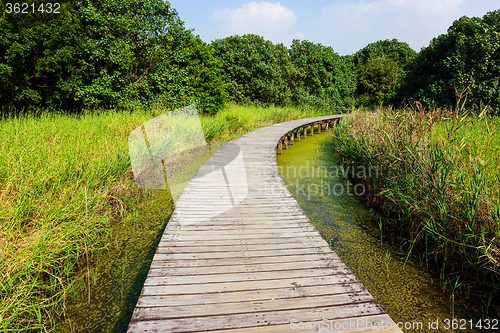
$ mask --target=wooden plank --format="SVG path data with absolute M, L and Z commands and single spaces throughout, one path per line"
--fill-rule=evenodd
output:
M 230 302 L 249 301 L 280 299 L 284 298 L 291 299 L 299 297 L 310 296 L 330 295 L 331 296 L 348 293 L 356 293 L 365 291 L 365 288 L 360 284 L 323 284 L 325 285 L 303 286 L 300 288 L 293 287 L 279 288 L 273 288 L 257 290 L 209 293 L 151 296 L 143 295 L 137 303 L 137 307 L 168 306 L 172 306 L 202 304 L 217 304 Z
M 285 262 L 289 263 L 296 262 L 314 260 L 337 260 L 325 254 L 303 254 L 297 255 L 282 256 L 276 255 L 257 257 L 248 258 L 204 259 L 174 260 L 166 258 L 162 260 L 154 258 L 151 264 L 151 269 L 155 268 L 176 267 L 194 267 L 217 266 L 240 265 L 274 263 L 281 263 Z
M 322 260 L 314 260 L 295 262 L 272 263 L 247 265 L 232 265 L 216 266 L 194 267 L 182 267 L 160 268 L 151 268 L 148 276 L 164 276 L 187 275 L 219 274 L 234 273 L 259 272 L 264 272 L 279 271 L 295 269 L 333 268 L 337 266 L 344 267 L 343 262 L 339 259 L 330 261 Z
M 375 333 L 401 333 L 400 328 L 386 328 L 386 325 L 392 325 L 392 321 L 387 314 L 381 314 L 379 315 L 367 316 L 355 318 L 339 319 L 332 321 L 325 320 L 303 323 L 296 323 L 290 324 L 272 325 L 232 329 L 228 330 L 213 330 L 209 333 L 288 333 L 296 331 L 303 333 L 316 333 L 320 332 L 325 333 L 339 333 L 352 332 Z M 373 328 L 375 327 L 385 327 L 383 328 Z
M 191 294 L 238 291 L 270 289 L 294 287 L 299 288 L 303 286 L 308 286 L 355 283 L 359 283 L 353 275 L 333 275 L 314 277 L 297 277 L 289 279 L 284 279 L 278 278 L 274 279 L 250 281 L 236 281 L 220 283 L 189 284 L 155 285 L 144 285 L 141 295 L 164 295 L 187 294 Z
M 266 326 L 270 324 L 290 324 L 291 320 L 298 322 L 305 322 L 320 321 L 324 319 L 335 321 L 333 320 L 352 318 L 352 313 L 359 313 L 365 316 L 383 314 L 383 311 L 378 304 L 372 303 L 358 303 L 345 305 L 341 307 L 335 306 L 308 309 L 308 312 L 302 309 L 294 310 L 276 311 L 252 313 L 247 313 L 217 316 L 208 316 L 147 321 L 132 321 L 128 332 L 137 332 L 152 331 L 156 330 L 164 332 L 195 332 L 210 331 L 220 329 L 231 329 L 238 328 Z
M 198 259 L 214 259 L 218 258 L 223 259 L 227 257 L 238 258 L 263 257 L 268 256 L 271 254 L 284 256 L 285 255 L 315 254 L 327 254 L 328 248 L 323 247 L 319 248 L 290 249 L 286 249 L 264 250 L 260 251 L 256 250 L 250 251 L 218 252 L 190 253 L 174 253 L 168 254 L 160 253 L 156 253 L 153 260 L 180 260 L 184 259 L 187 260 L 195 258 Z M 268 241 L 272 241 L 272 237 L 271 239 Z
M 224 274 L 202 274 L 192 275 L 188 277 L 175 275 L 169 276 L 161 276 L 149 275 L 143 285 L 148 286 L 179 285 L 189 285 L 213 283 L 243 282 L 250 281 L 254 281 L 275 280 L 278 274 L 274 271 L 265 271 L 263 272 L 247 272 L 235 273 L 227 272 Z M 279 274 L 280 278 L 291 278 L 318 277 L 336 275 L 346 276 L 353 273 L 345 266 L 339 266 L 334 269 L 330 267 L 326 268 L 294 269 L 280 271 Z
M 199 253 L 222 252 L 247 251 L 257 250 L 266 251 L 273 251 L 277 248 L 282 249 L 296 249 L 315 248 L 319 246 L 313 242 L 303 243 L 289 242 L 291 243 L 282 243 L 278 245 L 266 243 L 267 244 L 253 244 L 223 245 L 206 247 L 204 246 L 165 246 L 159 245 L 157 253 L 162 253 L 166 254 L 171 253 Z
M 183 228 L 183 230 L 223 230 L 240 229 L 244 229 L 248 230 L 255 229 L 265 230 L 270 229 L 280 229 L 284 228 L 288 229 L 308 227 L 312 226 L 312 224 L 308 224 L 304 221 L 305 222 L 300 223 L 293 221 L 284 221 L 276 222 L 276 224 L 267 221 L 265 222 L 254 221 L 253 223 L 239 223 L 237 220 L 232 223 L 222 224 L 218 225 L 213 223 L 209 224 L 208 223 L 197 225 L 199 224 L 195 224 L 185 225 L 181 223 L 177 222 L 170 224 L 170 228 L 167 230 L 174 230 L 179 228 Z
M 260 236 L 260 235 L 285 234 L 291 233 L 292 235 L 297 232 L 301 233 L 314 232 L 317 230 L 312 226 L 302 226 L 297 229 L 283 228 L 272 228 L 268 229 L 254 228 L 248 228 L 226 229 L 223 233 L 224 237 L 227 236 L 232 237 L 236 236 L 249 235 Z M 185 229 L 180 227 L 173 229 L 169 229 L 165 231 L 165 235 L 181 235 L 186 234 L 186 237 L 201 236 L 220 236 L 221 234 L 220 230 L 207 230 Z
M 269 239 L 264 238 L 244 239 L 235 239 L 213 240 L 199 240 L 195 242 L 189 240 L 179 239 L 173 239 L 167 238 L 161 240 L 160 244 L 162 247 L 167 246 L 167 247 L 178 246 L 187 246 L 195 244 L 198 246 L 209 246 L 216 245 L 214 246 L 227 245 L 255 244 L 269 244 Z M 295 243 L 299 243 L 303 241 L 305 237 L 289 237 L 287 238 L 283 238 L 278 241 L 274 240 L 274 243 L 279 244 L 295 242 Z M 307 239 L 315 239 L 322 240 L 320 236 L 311 235 Z
M 278 311 L 300 309 L 308 310 L 314 308 L 328 306 L 342 306 L 348 304 L 375 302 L 368 292 L 364 292 L 339 294 L 334 296 L 330 295 L 308 296 L 293 298 L 276 299 L 267 300 L 231 302 L 227 303 L 186 305 L 178 306 L 158 306 L 141 308 L 135 312 L 132 318 L 134 320 L 145 320 L 172 319 L 189 317 L 222 315 L 257 312 L 272 311 Z

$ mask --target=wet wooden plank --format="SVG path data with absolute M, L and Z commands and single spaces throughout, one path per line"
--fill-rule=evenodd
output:
M 302 323 L 312 325 L 310 329 L 305 327 L 300 332 L 315 332 L 328 320 L 340 327 L 329 327 L 325 332 L 376 332 L 382 322 L 394 324 L 384 311 L 317 231 L 288 191 L 280 175 L 275 158 L 277 142 L 286 139 L 288 134 L 297 132 L 297 143 L 300 135 L 299 129 L 311 129 L 314 124 L 340 119 L 339 115 L 291 121 L 267 127 L 244 135 L 218 150 L 200 169 L 186 187 L 179 200 L 159 244 L 129 326 L 128 332 L 206 332 L 229 333 L 288 332 L 296 330 L 290 325 Z M 368 323 L 373 326 L 352 325 L 353 321 Z M 383 332 L 402 332 L 396 328 Z
M 338 294 L 334 296 L 329 295 L 307 296 L 292 298 L 287 298 L 264 300 L 230 302 L 222 304 L 221 303 L 174 306 L 169 305 L 163 306 L 143 307 L 134 313 L 133 320 L 142 320 L 151 319 L 155 320 L 162 319 L 171 319 L 187 317 L 225 315 L 243 313 L 271 311 L 278 311 L 298 309 L 307 309 L 326 306 L 337 306 L 358 303 L 369 303 L 374 301 L 370 294 L 365 291 L 353 293 Z
M 327 261 L 325 260 L 313 260 L 294 262 L 270 263 L 246 265 L 233 265 L 215 266 L 193 267 L 175 267 L 175 266 L 168 268 L 151 268 L 148 276 L 159 276 L 192 275 L 215 274 L 240 273 L 255 272 L 275 272 L 279 275 L 278 271 L 311 269 L 318 268 L 333 268 L 337 266 L 343 268 L 344 266 L 343 262 L 340 259 Z
M 187 294 L 181 295 L 144 296 L 139 299 L 136 307 L 169 306 L 204 304 L 220 304 L 230 302 L 267 300 L 287 298 L 285 299 L 292 299 L 307 296 L 319 296 L 323 295 L 334 296 L 339 294 L 364 292 L 364 288 L 358 284 L 323 284 L 325 285 L 303 286 L 300 289 L 295 287 L 262 289 L 260 290 L 237 291 L 218 293 Z
M 132 321 L 129 327 L 129 332 L 141 332 L 157 330 L 163 332 L 205 332 L 217 329 L 232 329 L 252 327 L 264 327 L 273 324 L 290 324 L 290 321 L 297 322 L 307 322 L 320 321 L 324 319 L 335 321 L 340 319 L 353 318 L 353 313 L 362 314 L 358 317 L 382 314 L 384 313 L 378 304 L 374 303 L 356 303 L 354 304 L 347 304 L 340 306 L 334 306 L 305 309 L 300 309 L 251 313 L 246 313 L 226 315 L 208 316 L 142 321 Z

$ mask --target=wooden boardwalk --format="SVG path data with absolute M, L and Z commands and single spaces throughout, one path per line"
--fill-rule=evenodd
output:
M 210 332 L 214 333 L 319 332 L 401 332 L 390 318 L 316 230 L 287 189 L 276 164 L 277 142 L 283 148 L 297 141 L 297 130 L 313 124 L 331 124 L 339 121 L 341 116 L 328 116 L 291 121 L 262 128 L 242 136 L 223 147 L 204 164 L 186 187 L 177 204 L 158 247 L 127 332 Z

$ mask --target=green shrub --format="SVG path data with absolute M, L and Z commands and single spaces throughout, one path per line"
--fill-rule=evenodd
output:
M 403 88 L 399 94 L 401 98 L 410 97 L 429 105 L 434 101 L 439 106 L 458 109 L 464 107 L 482 110 L 488 105 L 498 113 L 500 106 L 500 9 L 486 14 L 481 18 L 464 16 L 454 22 L 447 32 L 432 40 L 428 47 L 421 50 L 410 69 Z
M 297 70 L 296 78 L 293 80 L 294 94 L 293 93 L 294 102 L 298 105 L 309 105 L 321 108 L 332 109 L 346 109 L 354 104 L 354 94 L 356 87 L 356 81 L 355 74 L 350 63 L 348 63 L 331 48 L 320 44 L 315 44 L 309 41 L 305 41 L 293 40 L 290 50 L 290 58 Z
M 366 106 L 376 104 L 380 105 L 385 104 L 394 103 L 397 90 L 401 84 L 401 80 L 404 76 L 405 71 L 415 58 L 416 53 L 406 42 L 400 42 L 396 39 L 390 40 L 382 40 L 369 44 L 365 47 L 349 57 L 354 66 L 357 76 L 358 82 L 356 95 L 358 104 Z
M 1 12 L 0 17 L 0 88 L 0 105 L 20 107 L 49 107 L 53 109 L 106 108 L 119 105 L 136 105 L 160 102 L 173 108 L 196 102 L 201 110 L 212 113 L 220 109 L 227 97 L 222 81 L 222 64 L 213 57 L 211 48 L 183 27 L 183 23 L 169 3 L 158 0 L 128 0 L 124 1 L 112 0 L 70 0 L 61 5 L 60 14 L 56 15 L 47 13 L 21 14 Z M 37 0 L 35 7 L 42 3 Z

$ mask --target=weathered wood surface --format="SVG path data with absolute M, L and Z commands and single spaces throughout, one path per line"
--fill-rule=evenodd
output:
M 322 123 L 341 120 L 339 115 L 291 121 L 263 128 L 241 136 L 222 148 L 208 160 L 186 187 L 178 202 L 157 249 L 141 294 L 129 325 L 128 332 L 211 332 L 215 333 L 318 332 L 402 332 L 397 328 L 379 330 L 395 324 L 312 225 L 285 186 L 276 164 L 276 148 L 282 150 L 282 139 L 286 141 L 290 132 L 296 132 L 298 141 L 303 127 L 305 139 L 307 130 L 317 124 L 320 132 Z

